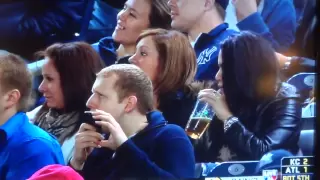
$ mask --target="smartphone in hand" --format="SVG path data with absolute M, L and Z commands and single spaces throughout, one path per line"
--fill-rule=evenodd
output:
M 86 111 L 83 115 L 82 119 L 83 123 L 86 123 L 95 127 L 97 132 L 101 133 L 102 131 L 102 130 L 101 126 L 96 124 L 95 121 L 99 121 L 100 120 L 96 120 L 92 118 L 92 114 L 88 111 Z

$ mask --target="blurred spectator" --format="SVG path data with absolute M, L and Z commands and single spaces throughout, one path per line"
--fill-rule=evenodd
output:
M 215 75 L 218 70 L 217 60 L 220 47 L 220 43 L 224 40 L 229 36 L 237 32 L 233 30 L 228 30 L 228 25 L 223 21 L 225 14 L 225 8 L 227 7 L 229 0 L 218 0 L 214 1 L 202 0 L 169 0 L 169 5 L 171 9 L 172 28 L 176 29 L 189 35 L 191 43 L 194 45 L 194 49 L 196 53 L 197 57 L 197 62 L 198 66 L 197 73 L 195 78 L 198 80 L 213 80 Z
M 298 56 L 309 57 L 307 58 L 316 59 L 317 57 L 317 50 L 318 49 L 313 46 L 317 43 L 314 37 L 314 33 L 319 32 L 318 28 L 317 30 L 318 19 L 316 14 L 317 10 L 317 0 L 292 0 L 294 4 L 296 10 L 296 14 L 297 28 L 295 41 L 294 43 L 286 54 L 289 55 L 294 56 L 292 55 Z
M 135 47 L 136 41 L 140 33 L 144 30 L 151 28 L 160 28 L 169 29 L 171 28 L 170 24 L 171 20 L 170 15 L 170 10 L 167 4 L 168 0 L 127 0 L 122 10 L 118 13 L 117 20 L 117 25 L 111 37 L 107 37 L 103 38 L 98 42 L 92 45 L 94 49 L 98 52 L 105 63 L 107 67 L 108 66 L 116 62 L 121 63 L 128 63 L 128 59 L 135 51 Z
M 80 175 L 71 168 L 69 166 L 55 165 L 50 165 L 41 169 L 35 173 L 28 179 L 26 180 L 84 180 Z
M 182 128 L 175 125 L 167 124 L 165 119 L 159 111 L 153 111 L 153 91 L 152 82 L 142 70 L 133 65 L 126 65 L 122 64 L 109 66 L 98 73 L 97 78 L 93 86 L 93 93 L 87 103 L 93 117 L 96 121 L 96 124 L 101 126 L 104 133 L 110 133 L 109 137 L 104 136 L 96 131 L 96 128 L 88 124 L 82 124 L 79 131 L 76 136 L 76 148 L 72 159 L 70 165 L 81 173 L 85 179 L 115 179 L 136 178 L 140 179 L 151 178 L 171 179 L 174 178 L 194 178 L 195 163 L 192 146 L 187 136 Z
M 282 66 L 281 67 L 283 70 L 283 72 L 287 79 L 288 78 L 289 78 L 295 75 L 295 74 L 309 72 L 316 72 L 316 64 L 315 60 L 307 58 L 301 57 L 292 56 L 294 57 L 288 57 L 281 55 L 278 54 L 277 56 L 281 58 L 279 59 Z
M 62 1 L 58 0 L 14 0 L 2 0 L 0 3 L 0 23 L 2 24 L 0 28 L 0 48 L 17 54 L 29 60 L 33 60 L 33 53 L 42 49 L 55 42 L 66 42 L 75 39 L 75 33 L 80 31 L 82 23 L 82 17 L 84 14 L 86 7 L 86 0 L 66 0 Z
M 66 163 L 70 159 L 74 148 L 74 142 L 75 134 L 84 120 L 84 111 L 87 109 L 85 104 L 91 93 L 91 88 L 95 79 L 95 74 L 101 70 L 103 66 L 99 56 L 89 44 L 78 42 L 73 42 L 75 43 L 54 44 L 39 54 L 44 56 L 46 60 L 42 70 L 43 80 L 39 87 L 39 90 L 45 98 L 45 103 L 28 114 L 31 120 L 38 126 L 57 137 L 62 147 L 62 151 Z
M 316 103 L 315 88 L 313 88 L 310 92 L 310 97 L 305 101 L 306 105 L 307 106 L 303 107 L 302 112 L 302 118 L 306 118 L 315 117 L 316 115 L 315 110 L 316 112 Z
M 35 172 L 46 165 L 53 164 L 64 164 L 61 149 L 56 139 L 41 129 L 31 124 L 25 112 L 30 102 L 31 88 L 32 82 L 31 75 L 24 62 L 21 58 L 13 54 L 5 52 L 0 52 L 0 160 L 0 179 L 10 180 L 25 179 L 31 176 Z
M 292 0 L 233 0 L 228 9 L 227 13 L 231 15 L 227 15 L 226 21 L 230 24 L 236 24 L 238 28 L 242 31 L 246 30 L 255 32 L 263 36 L 270 41 L 277 52 L 285 53 L 293 43 L 295 39 L 295 35 L 297 27 L 296 14 L 295 8 Z M 234 22 L 230 22 L 232 15 L 235 15 L 236 17 Z
M 258 160 L 266 153 L 272 150 L 280 149 L 284 149 L 295 155 L 299 153 L 299 148 L 298 144 L 301 127 L 301 103 L 294 87 L 280 81 L 280 70 L 276 55 L 272 47 L 263 37 L 247 32 L 242 32 L 238 35 L 230 38 L 223 43 L 221 49 L 218 62 L 220 68 L 216 76 L 217 82 L 220 89 L 217 91 L 210 89 L 200 91 L 199 98 L 204 101 L 208 102 L 216 113 L 217 119 L 213 120 L 209 128 L 209 134 L 212 144 L 208 154 L 214 161 L 243 160 Z M 221 128 L 224 128 L 224 134 L 221 134 Z

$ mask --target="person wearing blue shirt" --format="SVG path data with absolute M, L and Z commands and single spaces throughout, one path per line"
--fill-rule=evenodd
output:
M 195 79 L 198 80 L 214 80 L 215 74 L 217 73 L 218 69 L 217 61 L 218 57 L 218 53 L 220 49 L 220 43 L 227 39 L 230 35 L 237 34 L 237 32 L 228 28 L 228 24 L 224 23 L 225 10 L 230 0 L 196 0 L 198 1 L 190 0 L 169 0 L 169 5 L 171 9 L 172 13 L 172 21 L 171 26 L 175 29 L 187 33 L 193 46 L 197 56 L 197 61 L 198 67 Z
M 76 170 L 86 179 L 124 179 L 128 178 L 147 179 L 151 178 L 168 179 L 194 178 L 195 164 L 195 159 L 192 145 L 185 131 L 179 126 L 167 123 L 161 112 L 154 110 L 153 89 L 151 80 L 140 68 L 134 65 L 126 64 L 112 65 L 99 72 L 92 89 L 93 94 L 88 100 L 87 105 L 90 110 L 93 120 L 92 124 L 87 123 L 82 124 L 76 136 L 74 154 L 69 164 Z M 108 132 L 108 136 L 104 134 Z
M 251 31 L 261 35 L 269 41 L 277 52 L 284 53 L 288 50 L 290 46 L 294 43 L 297 26 L 296 15 L 296 11 L 292 0 L 235 0 L 228 8 L 226 21 L 230 24 L 236 24 L 237 28 L 242 31 Z M 233 17 L 234 19 L 232 23 Z
M 56 139 L 41 129 L 30 123 L 29 120 L 24 112 L 27 110 L 31 93 L 32 80 L 31 75 L 28 71 L 26 65 L 22 59 L 13 54 L 1 51 L 0 54 L 0 160 L 0 180 L 25 180 L 38 170 L 47 165 L 54 164 L 63 164 L 64 162 L 60 146 Z
M 140 34 L 145 30 L 149 28 L 157 28 L 170 29 L 171 18 L 170 17 L 170 10 L 167 4 L 167 0 L 148 0 L 144 1 L 138 0 L 128 0 L 124 3 L 123 0 L 120 1 L 113 1 L 112 5 L 119 7 L 122 1 L 123 7 L 119 12 L 116 19 L 117 25 L 114 30 L 111 37 L 105 37 L 99 40 L 99 42 L 92 44 L 92 47 L 98 52 L 107 67 L 108 66 L 116 63 L 119 64 L 123 63 L 128 64 L 128 60 L 131 55 L 135 53 L 135 48 L 136 42 Z M 106 2 L 111 2 L 110 0 Z

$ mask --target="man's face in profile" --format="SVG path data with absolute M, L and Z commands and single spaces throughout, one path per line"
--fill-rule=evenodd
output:
M 91 111 L 95 111 L 97 109 L 104 111 L 111 114 L 117 121 L 121 118 L 124 113 L 124 110 L 126 106 L 126 104 L 125 100 L 121 101 L 119 100 L 118 95 L 117 89 L 114 88 L 117 77 L 114 75 L 112 75 L 108 77 L 97 77 L 92 89 L 92 94 L 88 101 L 87 102 L 87 106 Z

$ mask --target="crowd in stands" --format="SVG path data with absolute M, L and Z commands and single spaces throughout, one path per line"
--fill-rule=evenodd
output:
M 0 180 L 85 179 L 155 178 L 166 179 L 195 178 L 198 165 L 202 163 L 207 174 L 222 162 L 261 160 L 255 169 L 258 174 L 264 169 L 278 169 L 283 156 L 300 156 L 305 155 L 299 142 L 304 117 L 313 118 L 315 114 L 315 60 L 310 57 L 286 56 L 295 41 L 300 14 L 295 13 L 295 5 L 292 0 L 139 0 L 113 1 L 106 0 L 50 1 L 17 1 L 5 0 L 0 3 L 0 21 L 9 25 L 0 27 L 0 103 Z M 207 103 L 216 114 L 199 140 L 189 137 L 185 131 L 190 115 L 198 101 Z M 99 21 L 105 9 L 112 9 L 104 21 Z M 37 76 L 40 71 L 41 77 L 38 84 L 32 75 Z M 105 27 L 110 24 L 114 28 L 112 33 Z M 309 72 L 300 76 L 294 74 Z M 303 89 L 299 84 L 306 84 Z M 41 94 L 36 98 L 35 93 Z

